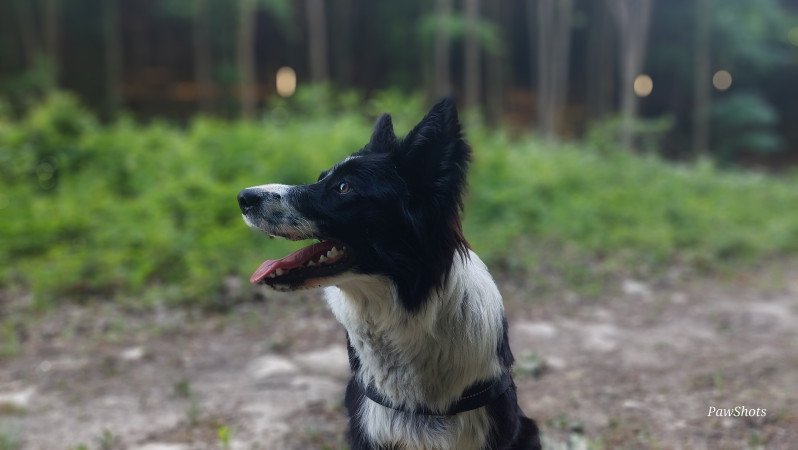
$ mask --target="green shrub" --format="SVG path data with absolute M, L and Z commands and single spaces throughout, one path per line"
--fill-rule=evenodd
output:
M 635 140 L 636 147 L 643 153 L 653 153 L 660 150 L 661 142 L 667 133 L 673 129 L 674 123 L 673 117 L 666 115 L 657 118 L 649 119 L 636 119 L 632 121 L 632 134 Z M 618 151 L 617 144 L 621 139 L 624 123 L 622 116 L 615 116 L 610 118 L 590 124 L 585 139 L 586 143 L 592 148 L 604 153 Z
M 302 244 L 265 239 L 242 224 L 235 196 L 241 188 L 266 182 L 308 183 L 323 169 L 367 143 L 374 115 L 384 109 L 396 111 L 397 134 L 404 134 L 423 113 L 421 98 L 412 97 L 401 105 L 401 94 L 387 93 L 364 105 L 360 99 L 341 100 L 368 112 L 369 118 L 335 107 L 336 114 L 317 114 L 304 111 L 307 106 L 286 102 L 270 110 L 260 122 L 232 122 L 198 117 L 184 129 L 165 123 L 139 124 L 125 118 L 103 127 L 70 97 L 58 95 L 33 109 L 21 120 L 0 119 L 0 284 L 31 290 L 45 303 L 61 297 L 123 296 L 150 299 L 164 296 L 175 301 L 213 303 L 220 294 L 220 282 L 228 275 L 246 278 L 262 259 L 289 251 Z M 505 133 L 474 126 L 466 129 L 475 152 L 466 209 L 465 232 L 476 250 L 490 262 L 523 269 L 542 265 L 568 274 L 574 283 L 596 271 L 632 270 L 646 272 L 677 262 L 703 267 L 798 251 L 798 209 L 786 206 L 798 204 L 798 180 L 773 178 L 757 174 L 720 171 L 711 165 L 681 166 L 669 165 L 652 156 L 640 157 L 617 151 L 591 151 L 574 144 L 546 144 L 528 137 L 513 140 Z
M 713 151 L 721 160 L 729 161 L 747 154 L 769 154 L 776 153 L 783 149 L 784 143 L 777 130 L 780 119 L 778 112 L 763 96 L 752 92 L 742 92 L 728 95 L 712 105 L 711 116 L 713 131 Z

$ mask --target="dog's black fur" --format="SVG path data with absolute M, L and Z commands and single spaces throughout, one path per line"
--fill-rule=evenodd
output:
M 293 204 L 299 212 L 318 226 L 320 235 L 345 243 L 357 256 L 356 270 L 361 273 L 387 275 L 395 282 L 402 301 L 409 310 L 417 310 L 432 288 L 439 286 L 451 267 L 453 255 L 456 251 L 465 252 L 467 245 L 460 229 L 459 213 L 462 207 L 462 196 L 470 152 L 460 135 L 460 128 L 453 104 L 447 100 L 437 105 L 401 142 L 394 134 L 391 118 L 387 113 L 378 119 L 370 142 L 350 158 L 321 174 L 317 183 L 307 186 Z M 341 181 L 346 181 L 352 188 L 346 195 L 339 195 L 336 189 Z
M 301 236 L 334 241 L 347 247 L 347 258 L 334 268 L 308 268 L 306 278 L 315 280 L 336 279 L 334 271 L 387 277 L 393 284 L 402 307 L 411 314 L 417 314 L 445 284 L 457 255 L 465 260 L 469 258 L 469 249 L 461 229 L 460 215 L 470 152 L 464 140 L 454 103 L 447 99 L 438 103 L 403 140 L 395 136 L 390 116 L 384 115 L 378 119 L 369 143 L 350 157 L 320 175 L 316 183 L 280 191 L 252 188 L 241 192 L 239 201 L 247 222 L 271 234 L 286 235 L 282 230 L 298 228 L 300 223 L 311 224 L 315 232 Z M 491 449 L 539 449 L 538 427 L 518 407 L 514 383 L 504 394 L 484 407 L 489 417 L 491 426 L 485 446 Z M 364 432 L 363 403 L 369 401 L 354 376 L 347 388 L 345 403 L 349 412 L 352 449 L 380 448 Z M 495 356 L 508 374 L 514 361 L 507 337 L 507 322 L 502 318 L 501 335 Z M 288 285 L 293 289 L 322 286 L 317 280 L 309 284 L 307 280 L 296 276 L 261 281 L 271 286 Z M 442 427 L 447 422 L 445 416 L 419 416 L 413 419 L 418 427 Z M 350 364 L 354 374 L 360 373 L 362 361 L 347 335 Z M 279 202 L 290 204 L 291 208 L 286 209 L 276 206 Z

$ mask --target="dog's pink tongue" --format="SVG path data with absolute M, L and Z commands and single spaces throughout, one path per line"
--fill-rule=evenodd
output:
M 281 260 L 267 260 L 262 263 L 250 277 L 250 282 L 253 284 L 257 284 L 267 276 L 278 268 L 277 266 Z
M 332 242 L 328 241 L 323 241 L 298 250 L 280 259 L 274 260 L 267 260 L 262 263 L 250 277 L 251 284 L 258 284 L 271 274 L 277 271 L 278 269 L 289 270 L 304 266 L 308 262 L 313 259 L 316 259 L 330 250 L 334 246 Z

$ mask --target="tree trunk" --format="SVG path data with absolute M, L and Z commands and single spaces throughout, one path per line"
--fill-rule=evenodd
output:
M 478 23 L 480 16 L 480 4 L 479 0 L 465 0 L 464 8 L 466 25 L 465 42 L 465 72 L 464 76 L 465 94 L 465 106 L 469 108 L 479 108 L 481 101 L 480 96 L 481 82 L 480 47 L 478 32 Z
M 711 7 L 711 0 L 697 0 L 695 21 L 696 31 L 694 87 L 693 136 L 693 150 L 696 155 L 705 155 L 709 148 L 709 122 L 708 118 L 711 101 L 710 85 L 711 73 L 710 35 Z
M 214 92 L 212 54 L 210 36 L 210 28 L 208 8 L 208 0 L 195 0 L 193 4 L 193 46 L 195 79 L 200 110 L 204 112 L 210 112 L 213 108 L 213 96 Z
M 334 9 L 337 14 L 335 21 L 332 25 L 334 28 L 333 34 L 337 37 L 332 41 L 334 56 L 332 65 L 336 82 L 344 86 L 350 86 L 354 84 L 353 75 L 354 71 L 353 56 L 353 45 L 352 38 L 354 21 L 352 16 L 356 13 L 353 8 L 353 0 L 339 0 Z
M 327 81 L 329 77 L 328 72 L 327 40 L 326 23 L 325 0 L 306 0 L 306 8 L 308 32 L 311 80 L 315 82 L 322 82 Z
M 551 91 L 549 77 L 550 69 L 549 65 L 551 61 L 550 55 L 552 44 L 553 25 L 550 20 L 553 9 L 553 0 L 538 0 L 536 14 L 530 3 L 528 23 L 530 31 L 529 36 L 530 40 L 535 39 L 537 46 L 537 53 L 530 58 L 531 62 L 536 60 L 537 64 L 532 67 L 531 73 L 537 73 L 537 88 L 536 97 L 538 127 L 545 138 L 549 137 L 553 128 L 553 120 L 549 108 Z M 537 39 L 532 32 L 532 26 L 537 22 Z M 530 42 L 530 51 L 536 47 Z
M 540 132 L 544 138 L 549 139 L 553 138 L 557 131 L 560 117 L 565 107 L 567 97 L 571 28 L 573 12 L 573 0 L 539 0 L 537 12 L 537 36 L 538 116 Z M 531 16 L 530 24 L 534 23 Z M 530 16 L 534 15 L 530 10 Z
M 363 20 L 358 24 L 358 28 L 363 27 L 362 31 L 359 29 L 358 39 L 355 45 L 357 57 L 357 70 L 355 77 L 357 85 L 366 91 L 372 90 L 376 88 L 381 75 L 384 71 L 380 64 L 380 56 L 381 46 L 377 39 L 364 37 L 371 37 L 379 34 L 380 28 L 373 23 L 369 18 L 376 17 L 379 13 L 377 2 L 371 1 L 361 1 L 356 4 L 356 8 L 359 9 L 358 14 Z
M 625 148 L 634 148 L 634 125 L 637 115 L 638 99 L 633 89 L 634 81 L 642 70 L 645 58 L 653 0 L 608 0 L 608 5 L 615 21 L 618 30 L 617 34 L 619 39 L 621 84 L 621 107 L 622 123 L 620 144 Z
M 122 95 L 123 53 L 122 38 L 120 26 L 119 0 L 104 0 L 104 21 L 103 19 L 105 44 L 104 49 L 105 53 L 106 105 L 108 115 L 113 116 L 119 109 L 122 105 Z
M 46 0 L 44 4 L 43 15 L 43 25 L 45 49 L 51 68 L 52 86 L 57 88 L 59 84 L 60 66 L 60 34 L 61 4 L 60 0 Z
M 615 57 L 613 50 L 614 45 L 611 18 L 608 13 L 604 2 L 594 0 L 588 35 L 587 64 L 588 71 L 587 84 L 587 108 L 590 119 L 597 120 L 602 119 L 613 109 L 614 97 L 615 73 L 616 65 L 611 63 Z
M 488 119 L 493 123 L 499 123 L 503 114 L 503 104 L 504 74 L 502 68 L 505 63 L 504 56 L 501 49 L 495 49 L 487 53 L 486 76 L 486 106 Z M 493 0 L 488 3 L 490 9 L 488 13 L 492 22 L 498 25 L 497 29 L 502 30 L 500 24 L 504 23 L 503 18 L 503 5 L 501 0 Z M 502 43 L 506 40 L 501 39 Z
M 238 18 L 236 56 L 239 81 L 239 98 L 241 106 L 241 114 L 244 119 L 250 119 L 255 118 L 257 102 L 255 55 L 255 41 L 256 9 L 255 0 L 238 0 Z
M 35 68 L 41 56 L 42 45 L 39 40 L 33 11 L 32 10 L 32 2 L 29 0 L 16 0 L 13 5 L 20 37 L 20 41 L 26 66 L 30 69 Z
M 440 97 L 452 94 L 451 77 L 450 51 L 451 45 L 451 39 L 450 32 L 442 24 L 452 16 L 453 8 L 452 0 L 436 0 L 436 13 L 439 23 L 435 36 L 434 47 L 434 80 L 433 93 L 434 97 Z

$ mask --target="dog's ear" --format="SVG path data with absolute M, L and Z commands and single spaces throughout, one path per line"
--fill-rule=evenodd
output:
M 430 290 L 443 284 L 451 268 L 455 252 L 467 257 L 468 245 L 462 233 L 460 216 L 463 206 L 462 200 L 470 154 L 469 148 L 462 137 L 462 132 L 454 102 L 449 99 L 444 99 L 435 105 L 402 141 L 393 153 L 393 159 L 399 175 L 409 189 L 410 199 L 405 205 L 405 217 L 414 234 L 418 256 L 414 261 L 422 261 L 397 278 L 397 288 L 401 301 L 408 310 L 417 311 L 429 295 Z
M 375 124 L 373 133 L 371 137 L 369 147 L 375 151 L 390 151 L 394 149 L 397 139 L 394 132 L 391 116 L 388 114 L 382 114 L 377 120 Z
M 467 169 L 470 158 L 470 149 L 463 139 L 461 127 L 454 102 L 447 97 L 436 104 L 403 140 L 396 153 L 397 168 L 414 193 L 430 198 L 438 205 L 454 200 L 454 204 L 461 207 L 461 194 L 464 189 Z

